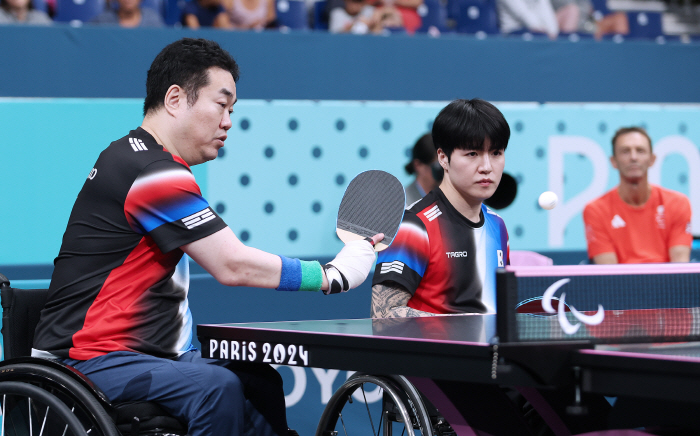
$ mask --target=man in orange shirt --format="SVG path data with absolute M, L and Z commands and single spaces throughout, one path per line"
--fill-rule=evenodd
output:
M 683 194 L 648 183 L 648 169 L 655 161 L 650 138 L 644 129 L 637 127 L 620 128 L 612 138 L 613 152 L 610 162 L 620 173 L 620 182 L 618 186 L 587 205 L 583 212 L 589 256 L 595 264 L 633 263 L 689 262 L 692 240 L 690 224 L 691 212 L 689 200 Z

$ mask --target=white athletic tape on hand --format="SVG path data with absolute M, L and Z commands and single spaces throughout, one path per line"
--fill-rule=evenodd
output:
M 348 282 L 348 289 L 355 288 L 364 282 L 368 275 L 375 260 L 375 252 L 372 244 L 364 240 L 348 241 L 334 259 L 327 264 L 336 268 Z M 327 278 L 330 278 L 327 273 Z

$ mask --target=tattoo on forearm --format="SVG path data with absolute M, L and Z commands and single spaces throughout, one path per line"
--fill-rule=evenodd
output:
M 372 287 L 372 292 L 371 317 L 376 318 L 394 318 L 405 317 L 434 316 L 435 314 L 414 309 L 407 306 L 407 302 L 411 298 L 411 294 L 404 288 L 400 285 L 396 284 L 390 286 L 379 284 Z

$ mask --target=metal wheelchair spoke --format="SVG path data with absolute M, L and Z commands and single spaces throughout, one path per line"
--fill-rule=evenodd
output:
M 340 418 L 344 433 L 345 436 L 348 436 L 347 430 L 343 419 L 342 412 L 339 412 L 339 418 Z
M 346 436 L 364 436 L 371 431 L 373 436 L 392 436 L 395 426 L 402 426 L 401 436 L 416 436 L 418 431 L 421 436 L 434 436 L 431 422 L 421 399 L 416 397 L 416 391 L 407 389 L 407 381 L 397 379 L 393 376 L 376 376 L 365 374 L 354 374 L 334 394 L 329 401 L 320 419 L 315 436 L 337 436 L 340 430 Z M 364 385 L 372 385 L 377 387 L 374 393 L 378 395 L 377 404 L 371 405 L 372 400 L 367 396 L 371 393 Z M 352 396 L 355 392 L 362 397 L 356 397 L 358 403 L 364 401 L 364 406 L 353 404 Z M 379 413 L 378 427 L 374 422 L 373 413 Z M 361 415 L 365 414 L 369 419 L 369 423 Z M 396 435 L 400 434 L 397 427 Z
M 31 397 L 27 397 L 28 409 L 28 414 L 29 432 L 29 436 L 33 436 L 33 429 L 32 410 Z
M 49 413 L 50 408 L 48 407 L 47 407 L 45 412 L 44 417 L 42 421 L 42 425 L 40 433 L 40 436 L 43 435 L 44 430 Z
M 63 430 L 63 435 L 88 436 L 80 421 L 66 405 L 59 399 L 48 391 L 29 383 L 9 381 L 0 382 L 0 392 L 2 396 L 2 423 L 0 427 L 0 436 L 33 436 L 37 433 L 42 436 L 46 433 L 54 435 Z
M 372 418 L 372 416 L 371 412 L 369 408 L 369 404 L 367 400 L 364 388 L 364 382 L 360 387 L 362 391 L 363 397 L 367 412 L 370 422 L 372 428 L 372 432 L 374 436 L 379 436 L 375 429 Z

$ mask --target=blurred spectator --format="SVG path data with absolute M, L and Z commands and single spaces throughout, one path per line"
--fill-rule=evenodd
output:
M 0 0 L 0 25 L 9 24 L 21 24 L 44 25 L 52 24 L 52 20 L 45 12 L 34 9 L 31 0 Z
M 596 16 L 591 0 L 551 0 L 555 11 L 560 31 L 564 33 L 574 33 L 578 32 L 593 33 L 597 40 L 607 34 L 629 34 L 629 26 L 627 14 L 623 12 L 613 12 L 603 16 Z
M 385 7 L 391 7 L 396 9 L 400 13 L 402 20 L 402 26 L 408 34 L 414 34 L 416 30 L 420 28 L 422 24 L 422 20 L 416 10 L 423 4 L 423 0 L 382 0 L 381 4 Z
M 118 25 L 122 27 L 132 28 L 137 27 L 164 27 L 165 23 L 162 17 L 158 12 L 151 8 L 140 8 L 141 0 L 117 0 L 117 9 L 108 8 L 103 12 L 92 20 L 92 23 L 97 24 Z
M 330 11 L 329 24 L 329 31 L 332 33 L 344 33 L 365 34 L 371 32 L 375 32 L 380 29 L 375 18 L 375 7 L 368 4 L 368 0 L 344 0 L 344 3 L 335 7 Z
M 224 6 L 227 12 L 231 25 L 237 29 L 263 29 L 272 25 L 276 19 L 275 0 L 224 0 Z
M 417 140 L 412 150 L 411 160 L 405 167 L 406 172 L 410 175 L 415 174 L 415 180 L 410 184 L 405 187 L 406 201 L 406 205 L 408 206 L 419 200 L 436 187 L 437 187 L 443 176 L 443 169 L 437 161 L 437 153 L 433 143 L 431 133 L 426 133 Z
M 424 0 L 328 0 L 329 16 L 329 30 L 333 33 L 354 33 L 358 34 L 369 33 L 380 33 L 386 29 L 401 29 L 412 35 L 421 26 L 422 22 L 417 12 L 418 7 L 422 4 Z M 373 11 L 370 18 L 369 10 Z
M 182 19 L 183 26 L 193 29 L 197 29 L 201 27 L 228 28 L 232 28 L 232 25 L 224 7 L 220 0 L 193 0 L 187 2 L 183 10 Z
M 555 13 L 560 32 L 567 33 L 575 33 L 584 30 L 589 19 L 592 15 L 593 11 L 593 7 L 590 0 L 551 0 Z
M 611 34 L 619 34 L 624 35 L 629 34 L 629 23 L 627 14 L 624 12 L 613 12 L 595 20 L 595 26 L 594 35 L 596 39 L 600 40 L 604 35 Z
M 550 0 L 497 0 L 499 20 L 502 33 L 510 33 L 524 31 L 547 34 L 552 39 L 557 37 L 559 33 L 559 26 L 556 14 L 552 4 Z

